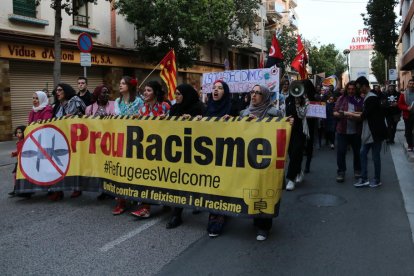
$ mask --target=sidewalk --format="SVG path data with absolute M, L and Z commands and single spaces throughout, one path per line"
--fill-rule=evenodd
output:
M 401 119 L 397 127 L 397 131 L 395 139 L 395 145 L 390 146 L 391 153 L 398 179 L 400 187 L 404 202 L 404 204 L 411 229 L 413 242 L 414 240 L 414 152 L 407 152 L 407 145 L 406 140 L 404 134 L 404 124 Z
M 11 155 L 11 152 L 16 150 L 16 141 L 13 140 L 11 141 L 0 142 L 0 166 L 4 166 L 6 165 L 13 164 L 16 162 L 16 158 L 12 158 L 10 155 Z

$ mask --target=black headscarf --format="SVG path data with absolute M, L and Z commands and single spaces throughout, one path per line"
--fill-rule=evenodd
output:
M 228 84 L 223 81 L 220 80 L 215 82 L 219 82 L 223 85 L 224 93 L 223 97 L 219 100 L 218 101 L 214 101 L 211 93 L 209 97 L 207 108 L 205 115 L 206 116 L 222 117 L 223 116 L 227 114 L 230 114 L 231 108 L 231 99 L 230 92 Z
M 199 96 L 197 91 L 191 85 L 187 84 L 180 84 L 176 89 L 182 94 L 183 98 L 182 102 L 174 104 L 171 108 L 169 112 L 169 116 L 180 116 L 186 114 L 193 116 L 202 115 L 204 111 L 204 107 L 203 103 L 199 100 Z

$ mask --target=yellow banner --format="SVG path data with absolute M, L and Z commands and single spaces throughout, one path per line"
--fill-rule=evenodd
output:
M 44 190 L 70 190 L 74 188 L 85 190 L 102 190 L 113 195 L 156 203 L 210 210 L 230 215 L 273 216 L 280 198 L 284 177 L 285 159 L 289 142 L 291 127 L 284 119 L 275 118 L 249 121 L 245 118 L 234 118 L 228 121 L 215 118 L 204 118 L 200 121 L 169 117 L 162 120 L 154 117 L 143 117 L 136 119 L 120 117 L 84 118 L 53 119 L 39 124 L 30 125 L 26 130 L 24 145 L 20 155 L 17 176 L 17 190 L 21 192 Z

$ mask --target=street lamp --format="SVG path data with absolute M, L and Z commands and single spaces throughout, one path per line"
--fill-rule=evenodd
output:
M 346 57 L 347 64 L 348 76 L 350 82 L 351 78 L 351 77 L 349 65 L 349 57 L 350 51 L 349 49 L 345 49 L 343 52 L 343 53 Z

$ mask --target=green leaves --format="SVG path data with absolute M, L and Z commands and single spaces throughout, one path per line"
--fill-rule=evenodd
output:
M 309 58 L 313 73 L 320 73 L 324 72 L 328 76 L 335 74 L 338 77 L 342 75 L 346 68 L 346 60 L 344 56 L 336 49 L 334 44 L 330 44 L 326 45 L 321 45 L 320 47 L 312 46 L 309 50 Z
M 376 50 L 386 57 L 393 57 L 397 54 L 396 43 L 398 36 L 397 29 L 399 24 L 396 20 L 397 17 L 394 11 L 395 6 L 398 4 L 398 1 L 392 0 L 369 0 L 367 6 L 367 13 L 362 15 L 364 23 L 367 28 L 369 32 L 369 38 L 374 40 L 374 49 Z
M 254 26 L 254 11 L 258 6 L 259 0 L 200 0 L 196 1 L 186 0 L 143 0 L 139 1 L 127 0 L 117 0 L 116 7 L 121 14 L 125 15 L 127 20 L 135 25 L 139 33 L 137 43 L 137 47 L 146 61 L 157 63 L 171 48 L 175 49 L 179 67 L 189 67 L 199 58 L 200 46 L 210 41 L 214 41 L 218 44 L 230 46 L 241 43 L 243 34 L 239 34 L 238 30 Z M 232 40 L 228 40 L 231 35 Z

